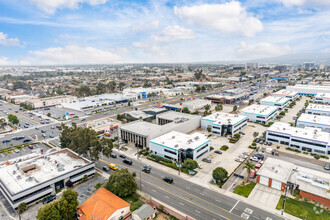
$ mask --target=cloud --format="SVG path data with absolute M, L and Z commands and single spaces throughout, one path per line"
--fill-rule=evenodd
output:
M 217 30 L 224 34 L 238 34 L 246 36 L 254 36 L 258 32 L 263 31 L 263 26 L 260 20 L 250 15 L 240 3 L 236 1 L 233 1 L 222 4 L 204 4 L 193 6 L 174 7 L 174 13 L 178 16 L 183 20 L 194 25 Z
M 139 23 L 135 23 L 131 25 L 131 29 L 134 31 L 143 31 L 152 30 L 158 28 L 159 24 L 159 21 L 158 20 L 154 20 L 154 21 L 147 23 L 142 23 L 144 24 Z
M 111 52 L 106 50 L 102 50 L 92 47 L 87 47 L 83 48 L 75 45 L 69 45 L 65 47 L 57 47 L 49 48 L 42 50 L 32 51 L 28 52 L 32 55 L 29 59 L 32 63 L 37 64 L 55 64 L 53 65 L 60 64 L 104 64 L 117 63 L 121 63 L 121 57 Z
M 0 45 L 5 46 L 20 46 L 20 42 L 19 39 L 15 38 L 8 38 L 8 35 L 3 33 L 4 32 L 0 32 Z
M 151 44 L 144 42 L 133 42 L 133 44 L 132 44 L 134 47 L 142 49 L 144 53 L 151 54 L 163 57 L 168 55 L 168 53 L 160 47 L 156 45 Z
M 264 42 L 262 42 L 254 44 L 248 44 L 245 42 L 241 42 L 240 47 L 236 49 L 236 53 L 239 57 L 246 58 L 258 58 L 273 57 L 283 55 L 288 53 L 291 52 L 291 47 L 287 45 L 282 46 Z
M 328 0 L 277 0 L 275 1 L 283 3 L 286 6 L 288 7 L 293 6 L 330 6 L 330 1 Z
M 85 3 L 91 5 L 91 6 L 103 4 L 107 2 L 109 0 L 29 0 L 31 3 L 35 5 L 43 11 L 47 13 L 48 14 L 54 14 L 57 9 L 69 8 L 72 9 L 76 8 L 81 4 Z
M 152 38 L 154 41 L 161 42 L 171 42 L 179 40 L 188 39 L 193 39 L 194 37 L 194 33 L 192 30 L 183 28 L 177 25 L 173 25 L 175 26 L 168 26 L 161 32 L 157 34 L 152 36 Z
M 19 65 L 30 65 L 30 63 L 29 62 L 24 60 L 20 61 L 16 60 L 10 60 L 6 57 L 0 57 L 0 66 L 4 66 Z

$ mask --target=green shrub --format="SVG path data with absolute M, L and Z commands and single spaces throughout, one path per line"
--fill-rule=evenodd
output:
M 325 155 L 320 155 L 321 158 L 325 159 L 329 159 L 329 157 Z
M 247 147 L 250 149 L 256 149 L 258 147 L 254 147 L 250 145 L 250 146 Z
M 303 154 L 308 154 L 308 152 L 304 151 Z
M 253 147 L 256 147 L 257 145 L 254 141 L 252 144 Z
M 314 158 L 318 160 L 319 158 L 320 160 L 320 155 L 315 155 Z
M 210 147 L 210 151 L 214 150 L 214 148 L 212 147 Z
M 223 145 L 220 149 L 221 150 L 226 151 L 230 148 L 226 145 Z
M 280 149 L 280 146 L 275 147 L 278 149 Z

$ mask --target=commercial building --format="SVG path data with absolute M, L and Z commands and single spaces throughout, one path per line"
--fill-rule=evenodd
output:
M 291 127 L 288 123 L 276 122 L 270 127 L 269 127 L 266 133 L 266 141 L 271 142 L 275 144 L 279 144 L 286 145 L 292 148 L 313 153 L 324 154 L 330 154 L 329 141 L 329 133 L 325 132 L 318 128 L 304 127 L 306 128 Z
M 298 96 L 298 92 L 294 91 L 291 91 L 283 89 L 276 92 L 272 93 L 271 92 L 271 96 L 279 97 L 283 97 L 288 98 L 291 100 L 293 100 L 297 98 Z
M 219 136 L 228 135 L 232 135 L 238 132 L 244 128 L 247 124 L 248 118 L 245 116 L 236 114 L 232 114 L 220 112 L 216 112 L 212 114 L 201 119 L 201 127 L 204 131 L 205 130 L 210 126 L 212 135 Z
M 241 114 L 245 116 L 247 116 L 248 120 L 254 122 L 266 124 L 270 120 L 275 116 L 277 111 L 277 107 L 273 106 L 269 106 L 253 104 L 253 105 L 248 106 L 245 108 L 241 110 Z
M 156 211 L 151 205 L 147 204 L 143 204 L 140 208 L 132 212 L 132 219 L 135 220 L 149 220 L 154 219 L 156 215 Z
M 89 127 L 99 133 L 110 133 L 118 129 L 121 124 L 121 122 L 110 117 L 103 117 L 105 118 L 94 119 L 96 120 L 91 120 L 86 122 L 86 127 Z
M 319 115 L 301 114 L 296 123 L 296 127 L 303 128 L 308 127 L 319 128 L 323 131 L 326 132 L 330 132 L 330 117 L 326 116 Z
M 313 104 L 309 104 L 305 110 L 305 113 L 308 114 L 319 115 L 330 116 L 330 106 L 328 105 Z
M 330 93 L 317 93 L 314 99 L 316 103 L 318 103 L 329 104 L 330 102 Z
M 249 97 L 249 93 L 246 92 L 242 93 L 233 95 L 227 94 L 210 95 L 203 98 L 212 101 L 214 103 L 231 104 L 236 103 L 234 102 L 239 101 L 247 99 Z
M 319 93 L 330 93 L 330 86 L 326 86 L 310 85 L 298 84 L 294 86 L 287 86 L 286 89 L 287 90 L 296 92 L 300 95 L 316 95 Z
M 259 101 L 261 105 L 272 106 L 276 107 L 280 110 L 284 109 L 290 103 L 290 99 L 285 97 L 267 96 L 269 97 L 264 98 Z
M 156 120 L 157 124 L 150 123 L 143 121 L 136 121 L 129 123 L 121 125 L 120 130 L 120 138 L 124 141 L 130 144 L 134 144 L 135 147 L 140 147 L 144 148 L 149 147 L 149 141 L 154 138 L 158 137 L 171 131 L 179 131 L 177 132 L 187 133 L 200 127 L 201 120 L 200 116 L 171 111 L 156 115 Z
M 144 120 L 144 121 L 148 119 L 152 119 L 151 120 L 155 118 L 155 116 L 148 114 L 145 113 L 145 112 L 138 110 L 133 110 L 135 111 L 126 112 L 124 113 L 125 117 L 134 119 L 135 120 Z
M 168 109 L 155 107 L 151 107 L 149 108 L 144 109 L 140 110 L 147 114 L 152 115 L 154 116 L 154 119 L 157 117 L 155 116 L 161 114 L 168 111 L 166 110 Z
M 77 100 L 77 97 L 68 95 L 62 95 L 64 96 L 59 96 L 43 98 L 35 98 L 27 100 L 26 103 L 35 109 L 43 108 L 47 107 L 51 107 L 55 106 L 60 105 L 63 103 L 71 102 Z
M 78 216 L 78 220 L 92 220 L 90 219 L 115 220 L 126 219 L 127 216 L 130 215 L 130 204 L 116 195 L 104 188 L 100 188 L 82 204 L 77 208 Z
M 177 161 L 181 158 L 183 160 L 189 158 L 195 160 L 200 159 L 204 155 L 208 153 L 210 149 L 210 142 L 204 134 L 199 133 L 195 133 L 190 135 L 174 131 L 168 133 L 158 137 L 149 141 L 149 147 L 153 154 L 159 156 L 172 160 Z
M 186 107 L 192 112 L 199 111 L 197 110 L 204 109 L 206 105 L 210 105 L 211 107 L 211 101 L 203 99 L 194 99 L 192 100 L 191 100 L 180 103 L 182 107 Z
M 328 192 L 327 192 L 330 188 L 330 176 L 329 174 L 296 165 L 292 163 L 277 159 L 268 157 L 263 164 L 261 168 L 257 171 L 257 175 L 256 182 L 263 185 L 276 189 L 280 190 L 284 192 L 285 190 L 285 186 L 289 187 L 288 193 L 298 191 L 299 195 L 305 198 L 325 205 L 330 207 L 330 196 Z
M 85 175 L 90 176 L 95 174 L 95 164 L 92 162 L 82 157 L 68 149 L 63 149 L 52 153 L 24 160 L 19 158 L 18 158 L 9 165 L 2 165 L 0 168 L 0 189 L 2 193 L 13 208 L 17 208 L 20 203 L 24 202 L 28 204 L 36 202 L 44 197 L 55 193 L 59 189 L 64 188 L 66 184 L 69 180 L 73 183 L 79 182 L 83 177 Z
M 65 108 L 71 109 L 87 113 L 89 113 L 97 111 L 102 111 L 110 109 L 115 107 L 115 101 L 109 100 L 91 100 L 82 99 L 73 101 L 69 102 L 60 104 Z

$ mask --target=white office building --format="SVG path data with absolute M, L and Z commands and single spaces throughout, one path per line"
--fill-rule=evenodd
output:
M 330 116 L 330 106 L 328 105 L 313 104 L 309 104 L 305 110 L 305 113 L 308 114 L 319 115 Z
M 298 92 L 294 91 L 291 91 L 283 89 L 276 92 L 272 93 L 271 92 L 271 96 L 279 97 L 283 97 L 288 98 L 291 100 L 293 100 L 297 98 L 298 96 Z
M 75 183 L 80 181 L 85 175 L 90 176 L 95 174 L 95 164 L 92 162 L 80 156 L 68 149 L 63 149 L 49 154 L 27 159 L 25 161 L 24 156 L 11 161 L 10 165 L 3 164 L 0 168 L 0 189 L 2 193 L 12 207 L 16 208 L 23 202 L 30 204 L 38 201 L 44 197 L 56 193 L 56 190 L 64 188 L 67 182 Z
M 211 102 L 210 100 L 202 99 L 192 99 L 194 100 L 189 100 L 181 103 L 182 107 L 186 107 L 192 112 L 199 111 L 197 110 L 204 109 L 206 105 L 210 105 L 211 107 Z
M 330 102 L 330 93 L 317 93 L 314 99 L 316 103 L 318 103 L 329 104 Z
M 291 127 L 288 123 L 276 122 L 270 127 L 269 127 L 266 133 L 266 141 L 271 142 L 275 144 L 279 144 L 286 145 L 292 148 L 319 154 L 330 154 L 329 137 L 329 133 L 325 132 L 318 128 L 304 127 L 306 128 Z
M 247 124 L 248 118 L 245 116 L 236 114 L 232 114 L 220 112 L 216 112 L 212 114 L 201 119 L 201 127 L 204 131 L 205 130 L 210 126 L 212 135 L 218 136 L 229 135 L 233 135 L 243 129 Z
M 210 151 L 210 142 L 205 135 L 197 132 L 190 135 L 179 132 L 173 131 L 168 133 L 151 140 L 149 144 L 150 149 L 154 155 L 160 156 L 171 160 L 178 161 L 180 156 L 178 151 L 182 151 L 181 159 L 185 159 L 189 158 L 195 160 L 199 159 Z
M 294 86 L 288 86 L 287 85 L 286 90 L 297 92 L 300 95 L 316 95 L 319 93 L 330 93 L 330 86 L 324 86 L 312 85 L 298 84 Z
M 245 108 L 241 110 L 241 115 L 247 116 L 248 120 L 254 122 L 266 124 L 267 123 L 275 116 L 277 111 L 277 107 L 273 106 L 269 106 L 253 104 L 253 105 L 248 106 Z
M 319 128 L 323 131 L 326 132 L 330 132 L 330 117 L 326 116 L 319 115 L 301 114 L 296 123 L 296 126 L 302 128 L 308 127 Z
M 264 98 L 259 101 L 261 105 L 271 106 L 275 106 L 276 107 L 280 110 L 284 109 L 290 103 L 290 99 L 285 97 L 269 96 L 265 98 Z

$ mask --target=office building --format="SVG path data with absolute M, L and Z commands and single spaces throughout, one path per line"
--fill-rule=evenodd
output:
M 195 133 L 190 135 L 179 132 L 173 131 L 168 133 L 151 140 L 150 139 L 149 148 L 152 152 L 152 154 L 166 158 L 172 160 L 177 161 L 181 158 L 183 160 L 189 158 L 195 160 L 200 159 L 204 155 L 208 153 L 210 149 L 210 140 L 208 140 L 204 134 L 199 133 Z M 180 156 L 180 151 L 182 153 Z
M 309 104 L 305 110 L 305 113 L 308 114 L 319 115 L 330 116 L 330 106 L 328 105 L 313 104 Z
M 329 104 L 330 102 L 330 93 L 317 93 L 314 99 L 316 103 Z
M 210 126 L 212 135 L 218 136 L 229 135 L 233 135 L 243 129 L 247 124 L 248 118 L 245 116 L 236 114 L 232 114 L 220 112 L 216 112 L 212 114 L 201 119 L 201 127 L 204 131 L 205 130 Z
M 298 92 L 286 90 L 282 89 L 283 90 L 280 90 L 276 92 L 271 93 L 271 96 L 279 97 L 283 97 L 288 98 L 291 100 L 293 100 L 297 98 L 298 96 Z
M 322 154 L 326 155 L 330 154 L 329 143 L 329 133 L 325 132 L 318 128 L 306 127 L 305 128 L 291 127 L 288 123 L 276 122 L 270 127 L 269 127 L 266 133 L 266 141 L 275 144 L 279 144 L 286 145 L 292 148 L 313 153 Z
M 301 115 L 297 120 L 296 125 L 296 127 L 302 128 L 309 127 L 318 128 L 325 132 L 330 132 L 330 117 L 321 115 L 302 114 Z
M 268 97 L 262 99 L 258 102 L 262 105 L 270 106 L 274 106 L 278 108 L 280 110 L 284 109 L 285 107 L 289 105 L 290 101 L 290 99 L 285 97 L 268 96 Z
M 273 106 L 269 106 L 253 104 L 253 105 L 248 106 L 245 108 L 241 110 L 241 115 L 247 116 L 249 121 L 266 124 L 267 123 L 275 116 L 277 111 L 277 107 Z
M 125 117 L 134 119 L 135 120 L 142 120 L 146 121 L 148 119 L 152 120 L 156 117 L 155 116 L 148 114 L 145 113 L 145 112 L 138 110 L 135 110 L 127 112 L 124 113 Z
M 65 187 L 66 183 L 70 180 L 70 182 L 75 183 L 79 182 L 85 175 L 90 176 L 95 174 L 95 166 L 94 162 L 88 160 L 68 149 L 64 149 L 45 155 L 39 156 L 25 160 L 16 160 L 8 165 L 4 165 L 0 167 L 0 189 L 2 193 L 12 207 L 13 208 L 17 208 L 20 203 L 24 202 L 30 204 L 38 201 L 44 197 L 56 193 L 56 191 Z
M 43 98 L 35 98 L 27 100 L 26 103 L 35 109 L 43 108 L 48 107 L 53 107 L 59 105 L 77 100 L 77 97 L 68 95 L 64 95 L 62 96 L 58 96 Z
M 292 86 L 288 86 L 287 85 L 286 90 L 297 92 L 300 95 L 316 95 L 319 93 L 330 93 L 330 86 L 326 86 L 310 85 L 296 84 L 298 85 Z
M 185 107 L 186 107 L 191 111 L 189 112 L 194 112 L 200 110 L 200 109 L 204 109 L 206 105 L 210 105 L 211 107 L 211 102 L 210 100 L 200 99 L 191 99 L 193 100 L 185 101 L 179 104 L 184 108 Z

